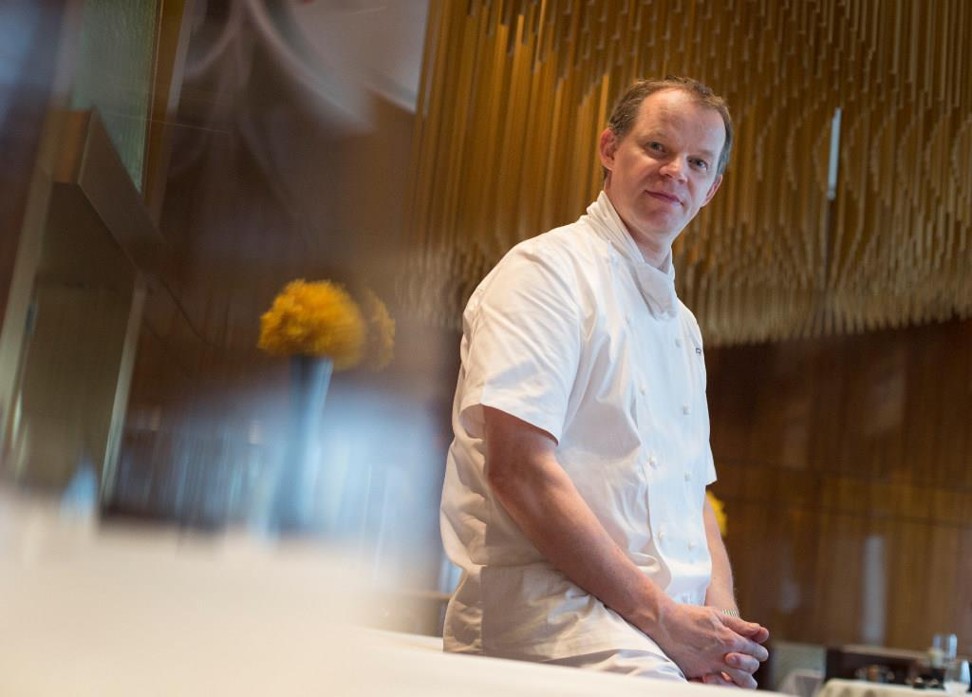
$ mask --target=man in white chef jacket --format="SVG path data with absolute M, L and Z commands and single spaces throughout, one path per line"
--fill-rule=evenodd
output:
M 455 438 L 450 448 L 442 498 L 441 525 L 445 549 L 463 573 L 445 616 L 444 643 L 448 650 L 663 678 L 755 687 L 753 675 L 766 656 L 767 629 L 738 617 L 729 562 L 705 488 L 716 479 L 709 438 L 702 339 L 695 318 L 675 295 L 672 243 L 719 188 L 731 149 L 732 124 L 724 101 L 699 82 L 684 78 L 637 82 L 619 101 L 597 146 L 605 175 L 603 191 L 578 221 L 522 242 L 507 254 L 476 289 L 464 313 L 460 372 L 453 413 Z

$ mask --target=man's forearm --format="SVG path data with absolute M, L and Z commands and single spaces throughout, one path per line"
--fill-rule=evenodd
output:
M 650 633 L 672 601 L 659 587 L 634 564 L 610 536 L 583 499 L 551 453 L 536 453 L 531 467 L 508 468 L 495 464 L 507 457 L 500 446 L 489 449 L 494 466 L 488 468 L 490 486 L 495 496 L 528 538 L 549 561 L 573 582 L 596 597 L 642 631 Z M 504 435 L 503 439 L 495 438 L 494 443 L 509 444 L 509 435 Z
M 704 517 L 706 536 L 712 563 L 712 572 L 710 584 L 705 596 L 705 604 L 723 610 L 737 610 L 731 566 L 726 548 L 719 529 L 718 523 L 710 502 L 706 499 L 704 513 Z

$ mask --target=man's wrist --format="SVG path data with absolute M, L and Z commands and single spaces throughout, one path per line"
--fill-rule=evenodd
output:
M 721 613 L 725 615 L 738 618 L 740 616 L 738 610 L 734 608 L 722 608 Z
M 669 616 L 677 604 L 651 580 L 645 577 L 644 581 L 645 585 L 644 594 L 630 615 L 625 618 L 639 629 L 653 638 L 656 638 L 658 633 L 663 631 Z

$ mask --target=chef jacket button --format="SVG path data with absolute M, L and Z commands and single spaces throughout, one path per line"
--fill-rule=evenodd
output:
M 640 384 L 638 388 L 639 389 L 639 393 L 643 395 L 646 393 L 646 389 L 644 385 L 642 384 Z
M 691 475 L 689 472 L 685 472 L 684 475 L 685 482 L 686 481 L 690 481 L 691 479 Z
M 656 455 L 653 453 L 649 455 L 648 462 L 651 467 L 657 467 L 657 459 Z
M 664 540 L 666 536 L 664 530 L 658 532 L 656 536 L 659 542 Z
M 688 415 L 691 413 L 691 409 L 689 405 L 687 404 L 683 404 L 682 407 L 682 412 L 684 415 Z
M 694 550 L 696 546 L 696 543 L 693 541 L 689 541 L 688 543 L 688 547 L 690 550 Z
M 680 338 L 676 337 L 675 340 L 675 346 L 679 348 L 681 348 L 682 344 L 682 342 Z

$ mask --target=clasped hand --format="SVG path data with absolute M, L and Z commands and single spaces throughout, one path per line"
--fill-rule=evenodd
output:
M 680 667 L 688 679 L 701 681 L 707 684 L 731 685 L 747 688 L 756 688 L 756 682 L 753 676 L 762 661 L 768 659 L 768 651 L 762 644 L 769 638 L 769 632 L 764 626 L 726 615 L 713 608 L 677 604 L 663 621 L 662 640 L 657 643 Z

